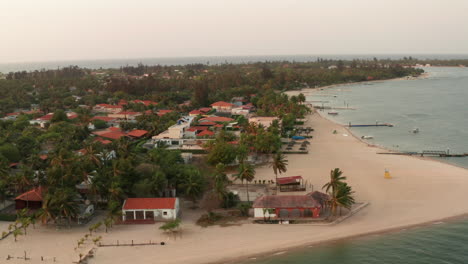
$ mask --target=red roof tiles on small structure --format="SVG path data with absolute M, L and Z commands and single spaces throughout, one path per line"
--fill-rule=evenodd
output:
M 123 210 L 133 210 L 154 209 L 175 209 L 176 202 L 177 198 L 128 198 L 125 202 L 123 208 Z
M 37 187 L 16 197 L 15 200 L 32 201 L 38 201 L 38 202 L 42 201 L 43 197 L 42 198 L 43 188 L 41 187 Z
M 211 111 L 211 108 L 207 107 L 204 107 L 202 108 L 197 109 L 201 112 L 206 113 L 207 113 Z
M 201 115 L 204 113 L 199 110 L 192 110 L 192 111 L 188 113 L 191 115 Z
M 107 122 L 109 122 L 116 119 L 117 118 L 114 118 L 106 116 L 95 116 L 90 120 L 101 120 Z
M 278 184 L 282 185 L 285 184 L 298 183 L 303 180 L 302 176 L 292 176 L 288 177 L 282 177 L 277 179 L 278 183 Z
M 213 107 L 232 107 L 235 105 L 227 102 L 221 101 L 217 101 L 219 102 L 216 102 L 210 105 Z
M 147 134 L 149 132 L 145 130 L 134 130 L 130 132 L 126 135 L 138 138 L 143 136 Z
M 105 145 L 112 143 L 112 141 L 103 139 L 99 137 L 98 137 L 94 140 L 101 143 Z
M 173 112 L 173 110 L 160 110 L 157 112 L 158 116 L 162 116 L 169 113 Z
M 119 139 L 125 136 L 126 136 L 126 134 L 122 132 L 116 131 L 114 132 L 109 132 L 99 135 L 102 137 L 112 139 Z
M 200 121 L 204 121 L 219 122 L 229 122 L 234 121 L 234 119 L 226 117 L 210 116 L 211 117 L 207 117 L 200 119 Z
M 215 134 L 215 133 L 209 130 L 205 130 L 197 134 L 197 137 L 210 136 L 216 135 Z

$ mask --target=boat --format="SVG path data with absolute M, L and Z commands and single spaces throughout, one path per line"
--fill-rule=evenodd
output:
M 366 136 L 362 136 L 361 139 L 373 139 L 373 136 L 368 135 Z
M 338 112 L 332 111 L 333 112 L 328 112 L 329 115 L 338 115 Z
M 419 128 L 416 128 L 412 130 L 412 133 L 416 133 L 414 134 L 419 133 Z

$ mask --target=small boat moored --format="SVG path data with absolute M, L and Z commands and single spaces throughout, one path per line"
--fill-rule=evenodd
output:
M 362 136 L 361 139 L 372 139 L 375 137 L 368 135 L 366 136 Z
M 419 128 L 416 128 L 412 130 L 412 133 L 416 133 L 414 134 L 419 133 Z
M 328 115 L 338 115 L 338 112 L 334 111 L 330 111 L 332 112 L 328 112 Z

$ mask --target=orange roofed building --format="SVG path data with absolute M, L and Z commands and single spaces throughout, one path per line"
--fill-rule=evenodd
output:
M 15 208 L 16 210 L 20 210 L 25 208 L 32 209 L 38 209 L 42 208 L 43 196 L 43 188 L 41 187 L 37 187 L 16 197 L 15 200 Z
M 231 112 L 232 108 L 236 106 L 235 105 L 227 102 L 221 101 L 219 101 L 210 105 L 214 109 L 218 112 Z
M 122 207 L 122 220 L 127 223 L 144 223 L 148 222 L 173 220 L 179 217 L 180 213 L 179 202 L 179 198 L 128 198 L 124 203 Z

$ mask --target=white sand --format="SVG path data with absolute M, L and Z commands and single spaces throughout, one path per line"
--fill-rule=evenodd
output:
M 167 241 L 167 246 L 116 247 L 98 248 L 94 263 L 104 264 L 125 263 L 207 263 L 216 262 L 225 263 L 230 260 L 265 253 L 283 251 L 288 248 L 373 232 L 378 232 L 419 224 L 468 213 L 468 203 L 464 203 L 468 186 L 468 175 L 467 170 L 435 161 L 412 157 L 375 154 L 383 150 L 368 146 L 352 136 L 345 137 L 346 129 L 317 115 L 312 115 L 307 123 L 316 130 L 307 155 L 288 155 L 289 162 L 288 171 L 284 176 L 301 175 L 319 189 L 328 179 L 330 170 L 337 167 L 343 170 L 354 190 L 358 201 L 369 201 L 370 205 L 352 217 L 335 226 L 286 225 L 262 225 L 247 223 L 238 226 L 201 228 L 192 224 L 198 215 L 192 211 L 184 211 L 182 236 L 177 238 L 169 238 L 157 229 L 158 225 L 118 226 L 108 234 L 102 234 L 105 242 L 124 241 L 128 242 L 133 239 L 137 242 L 150 241 Z M 12 237 L 0 242 L 0 259 L 15 252 L 19 255 L 24 249 L 35 255 L 56 256 L 59 263 L 69 263 L 77 258 L 77 252 L 73 249 L 76 241 L 87 229 L 76 229 L 63 231 L 41 228 L 14 242 Z M 270 167 L 257 168 L 257 179 L 273 179 L 274 175 Z M 384 179 L 384 168 L 389 169 L 393 179 Z M 332 130 L 337 130 L 338 134 L 332 134 Z

